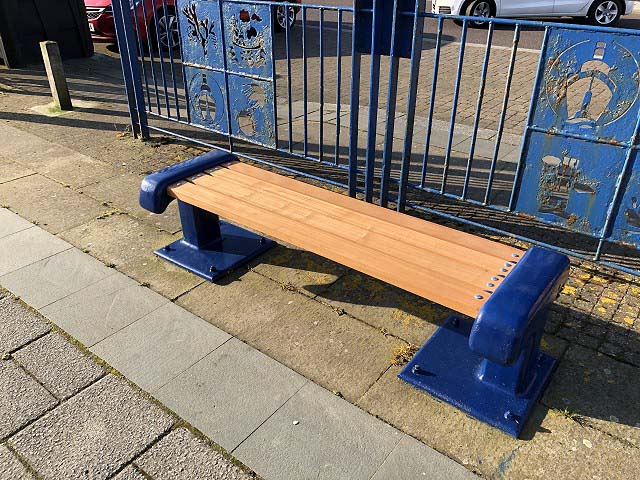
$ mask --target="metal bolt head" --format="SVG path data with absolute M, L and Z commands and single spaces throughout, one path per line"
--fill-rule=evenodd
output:
M 412 369 L 412 373 L 418 375 L 416 374 L 420 374 L 421 370 L 421 368 L 419 364 L 415 364 Z
M 494 282 L 499 280 L 499 278 L 495 276 L 490 278 L 492 279 L 490 280 L 494 281 Z
M 451 324 L 453 325 L 451 326 L 457 327 L 459 324 L 459 319 L 457 318 L 453 318 Z
M 210 272 L 213 273 L 218 271 L 217 267 L 215 266 L 211 266 L 210 268 Z
M 486 284 L 488 285 L 486 286 L 490 287 L 494 287 L 495 285 L 495 284 L 490 282 Z
M 508 269 L 504 268 L 500 268 L 502 269 L 500 271 L 504 273 L 504 272 L 508 272 Z
M 505 265 L 505 267 L 511 267 L 512 265 L 512 263 L 510 262 L 506 262 Z
M 266 243 L 266 239 L 263 237 L 261 237 L 260 240 L 260 244 L 263 245 Z
M 514 258 L 519 258 L 520 255 L 515 253 L 513 253 L 512 256 Z
M 479 300 L 485 298 L 481 295 L 479 294 L 475 294 L 477 295 L 474 295 L 474 298 Z

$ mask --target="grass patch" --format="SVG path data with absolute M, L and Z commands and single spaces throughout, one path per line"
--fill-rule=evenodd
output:
M 408 363 L 418 350 L 417 346 L 410 344 L 401 344 L 395 346 L 393 348 L 391 361 L 393 365 L 402 366 Z

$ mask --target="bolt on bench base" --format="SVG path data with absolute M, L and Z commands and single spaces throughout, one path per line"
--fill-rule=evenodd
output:
M 276 243 L 272 240 L 266 238 L 247 230 L 219 220 L 221 238 L 217 241 L 204 247 L 196 247 L 188 242 L 183 238 L 155 251 L 156 255 L 199 276 L 210 281 L 215 281 L 273 247 Z
M 399 378 L 458 408 L 466 413 L 511 435 L 518 437 L 538 399 L 544 390 L 556 363 L 554 358 L 542 352 L 538 353 L 538 361 L 535 368 L 535 378 L 527 390 L 521 395 L 514 395 L 480 379 L 480 373 L 486 359 L 469 349 L 469 338 L 472 326 L 470 322 L 451 316 L 446 321 L 421 348 L 399 374 Z

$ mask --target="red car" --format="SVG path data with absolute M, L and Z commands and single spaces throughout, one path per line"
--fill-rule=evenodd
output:
M 167 6 L 166 13 L 163 6 L 163 0 L 130 0 L 135 6 L 135 15 L 141 39 L 146 46 L 148 32 L 152 35 L 151 42 L 155 45 L 155 30 L 154 11 L 157 15 L 159 39 L 164 49 L 168 47 L 170 34 L 172 47 L 178 46 L 180 41 L 176 13 L 175 0 L 165 0 Z M 111 0 L 84 0 L 91 34 L 94 40 L 116 42 L 116 35 Z M 293 7 L 289 8 L 288 16 L 285 13 L 285 6 L 275 8 L 274 18 L 277 30 L 284 30 L 286 26 L 286 18 L 288 17 L 290 28 L 294 25 L 299 7 Z M 292 0 L 292 3 L 300 3 L 302 0 Z

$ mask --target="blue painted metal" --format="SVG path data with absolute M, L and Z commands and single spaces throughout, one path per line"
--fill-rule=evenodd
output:
M 401 379 L 516 437 L 520 434 L 537 400 L 543 392 L 556 361 L 539 349 L 549 309 L 568 275 L 569 261 L 565 255 L 533 247 L 519 260 L 493 293 L 479 292 L 483 296 L 489 295 L 472 325 L 461 319 L 451 316 L 424 345 L 398 375 Z
M 335 157 L 334 164 L 339 166 L 340 148 L 341 108 L 341 93 L 342 71 L 342 30 L 343 12 L 341 10 L 337 12 L 338 17 L 337 22 L 336 57 L 336 130 L 335 153 Z
M 356 43 L 355 48 L 359 53 L 390 56 L 393 49 L 394 56 L 410 58 L 412 46 L 412 35 L 414 20 L 411 15 L 398 15 L 396 20 L 399 34 L 397 34 L 394 43 L 394 21 L 395 5 L 400 11 L 414 13 L 415 0 L 356 0 L 355 9 L 358 14 L 356 18 L 356 32 L 364 33 L 362 35 L 356 34 Z M 363 32 L 373 32 L 373 39 Z
M 374 0 L 372 16 L 372 27 L 371 34 L 369 38 L 371 55 L 370 60 L 368 111 L 367 138 L 365 172 L 365 202 L 371 202 L 373 198 L 373 192 L 375 177 L 374 173 L 376 157 L 376 147 L 378 111 L 379 86 L 380 68 L 380 54 L 376 54 L 376 46 L 380 42 L 379 33 L 381 26 L 379 19 L 383 16 L 383 0 Z M 356 38 L 361 38 L 360 33 L 355 31 Z M 356 112 L 352 111 L 352 115 L 359 115 L 359 111 Z M 360 25 L 360 32 L 365 33 Z M 360 15 L 355 18 L 362 18 Z
M 252 232 L 219 220 L 218 216 L 194 206 L 178 201 L 183 238 L 155 251 L 156 255 L 210 281 L 216 280 L 274 246 L 275 242 Z M 140 192 L 139 202 L 142 207 L 154 213 L 161 213 L 165 211 L 170 202 L 175 199 L 166 193 L 168 187 L 206 170 L 237 159 L 233 154 L 214 151 L 172 166 L 147 176 L 143 180 Z
M 360 104 L 359 97 L 360 81 L 361 59 L 361 55 L 358 51 L 357 46 L 358 41 L 357 30 L 358 23 L 356 19 L 357 15 L 358 0 L 353 0 L 352 38 L 351 55 L 352 60 L 351 65 L 350 111 L 350 126 L 348 173 L 348 195 L 355 198 L 358 188 L 358 129 Z

